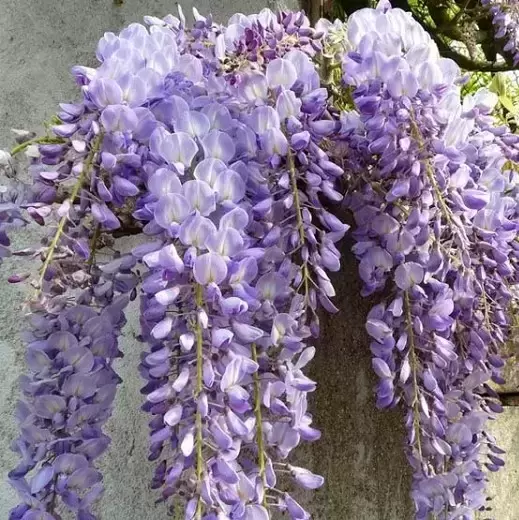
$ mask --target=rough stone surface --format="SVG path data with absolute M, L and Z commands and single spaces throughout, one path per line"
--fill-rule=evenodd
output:
M 360 297 L 360 282 L 357 276 L 357 264 L 349 251 L 351 244 L 345 242 L 342 248 L 344 255 L 342 270 L 331 277 L 338 294 L 334 301 L 341 310 L 336 316 L 322 315 L 321 338 L 317 346 L 317 352 L 310 369 L 310 376 L 320 383 L 312 402 L 315 423 L 323 431 L 321 441 L 299 450 L 297 456 L 316 471 L 326 476 L 326 485 L 312 496 L 302 498 L 312 511 L 316 520 L 403 520 L 412 518 L 409 496 L 410 476 L 402 449 L 404 435 L 401 417 L 398 411 L 376 411 L 372 389 L 376 381 L 372 372 L 368 338 L 364 328 L 365 318 L 371 302 Z
M 511 341 L 507 347 L 508 353 L 510 356 L 504 370 L 504 374 L 505 384 L 501 385 L 497 387 L 498 392 L 505 394 L 519 394 L 519 342 L 517 337 L 515 337 L 515 341 Z M 517 336 L 517 325 L 514 324 L 515 336 Z
M 498 440 L 501 447 L 507 452 L 505 456 L 506 465 L 503 471 L 490 475 L 489 495 L 491 499 L 488 504 L 493 509 L 486 514 L 479 515 L 479 520 L 483 520 L 490 517 L 495 520 L 519 520 L 519 450 L 518 446 L 519 432 L 519 407 L 506 407 L 504 412 L 492 425 L 490 430 Z
M 314 494 L 299 493 L 298 498 L 308 505 L 316 520 L 405 520 L 413 518 L 409 501 L 409 473 L 401 449 L 403 435 L 400 413 L 375 411 L 372 389 L 375 381 L 371 372 L 368 343 L 363 324 L 370 303 L 360 298 L 355 262 L 347 255 L 342 273 L 334 276 L 341 315 L 322 318 L 322 336 L 311 375 L 321 383 L 313 401 L 316 423 L 323 431 L 322 441 L 301 449 L 296 458 L 327 477 L 327 486 Z M 0 0 L 0 148 L 8 147 L 11 139 L 10 127 L 40 130 L 41 122 L 51 116 L 58 102 L 76 98 L 76 92 L 68 74 L 72 64 L 94 64 L 93 46 L 103 31 L 117 30 L 132 21 L 140 21 L 144 14 L 164 15 L 175 9 L 173 0 L 125 0 L 121 7 L 114 6 L 111 0 Z M 114 415 L 108 427 L 114 443 L 102 462 L 107 491 L 100 510 L 101 520 L 146 520 L 166 518 L 164 507 L 154 505 L 155 494 L 147 488 L 152 467 L 146 460 L 147 418 L 139 409 L 141 401 L 137 364 L 141 345 L 134 339 L 138 329 L 137 313 L 131 308 L 122 346 L 126 356 L 116 366 L 124 381 L 118 393 Z M 6 262 L 0 268 L 0 354 L 2 362 L 0 373 L 0 518 L 7 518 L 9 509 L 16 504 L 15 494 L 5 482 L 5 474 L 16 461 L 8 445 L 16 435 L 13 411 L 18 395 L 17 378 L 24 370 L 24 351 L 18 335 L 23 319 L 23 303 L 27 289 L 2 282 L 10 273 L 30 270 L 34 263 L 17 259 Z M 519 508 L 506 497 L 519 495 L 519 452 L 513 443 L 519 434 L 519 409 L 509 409 L 494 426 L 494 432 L 508 452 L 509 467 L 492 480 L 496 520 L 519 520 Z M 202 0 L 195 3 L 201 12 L 212 11 L 217 20 L 225 21 L 231 13 L 257 11 L 266 4 L 256 0 Z M 15 247 L 25 247 L 38 241 L 38 230 L 30 227 L 16 235 Z M 183 1 L 184 11 L 190 11 L 191 4 Z

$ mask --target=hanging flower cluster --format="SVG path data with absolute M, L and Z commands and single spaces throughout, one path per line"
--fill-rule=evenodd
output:
M 152 487 L 161 488 L 163 501 L 180 494 L 186 498 L 186 518 L 266 519 L 277 508 L 297 519 L 309 516 L 290 495 L 277 489 L 278 476 L 287 473 L 307 489 L 321 486 L 323 478 L 284 461 L 300 441 L 320 438 L 307 409 L 307 396 L 316 386 L 302 371 L 315 352 L 308 339 L 318 334 L 317 302 L 332 310 L 334 291 L 325 270 L 339 270 L 339 253 L 334 244 L 348 228 L 322 206 L 324 201 L 341 201 L 336 185 L 343 172 L 325 152 L 326 138 L 341 127 L 326 109 L 327 93 L 310 58 L 320 49 L 319 36 L 302 13 L 275 15 L 268 9 L 256 16 L 236 16 L 223 28 L 195 13 L 195 28 L 187 29 L 183 17 L 146 18 L 149 28 L 134 23 L 118 35 L 106 34 L 97 47 L 100 68 L 75 67 L 73 72 L 84 93 L 82 103 L 61 106 L 60 123 L 52 128 L 58 142 L 39 144 L 39 156 L 29 168 L 34 178 L 26 211 L 41 224 L 66 183 L 72 186 L 57 211 L 61 218 L 50 246 L 40 250 L 45 259 L 38 288 L 46 289 L 35 301 L 47 311 L 54 292 L 63 300 L 75 285 L 88 285 L 93 297 L 77 296 L 75 307 L 64 306 L 43 332 L 34 333 L 45 354 L 31 365 L 37 382 L 48 375 L 49 362 L 57 385 L 27 393 L 39 425 L 43 417 L 52 436 L 33 462 L 16 469 L 10 477 L 25 501 L 11 518 L 56 518 L 60 501 L 82 519 L 90 518 L 89 506 L 101 491 L 99 473 L 90 467 L 93 457 L 78 458 L 83 452 L 79 441 L 63 449 L 54 439 L 77 432 L 77 421 L 63 414 L 65 408 L 85 419 L 77 435 L 95 437 L 85 425 L 95 421 L 100 444 L 106 441 L 98 427 L 106 420 L 113 394 L 98 403 L 118 379 L 113 371 L 96 385 L 89 372 L 100 370 L 93 361 L 104 354 L 106 367 L 118 353 L 113 335 L 107 338 L 103 318 L 112 307 L 105 297 L 99 304 L 105 308 L 100 315 L 83 303 L 93 304 L 117 283 L 119 292 L 132 292 L 137 281 L 131 270 L 138 261 L 145 267 L 141 303 L 142 338 L 150 345 L 139 369 L 147 381 L 145 410 L 151 413 L 150 459 L 158 461 Z M 80 257 L 92 266 L 93 245 L 131 222 L 149 240 L 99 269 L 116 280 L 94 279 L 78 265 Z M 69 323 L 65 317 L 78 314 L 80 323 Z M 25 477 L 37 464 L 39 469 L 29 482 Z M 69 457 L 64 471 L 61 450 Z
M 311 441 L 320 437 L 307 411 L 307 395 L 316 385 L 301 372 L 314 353 L 305 344 L 312 330 L 317 333 L 317 299 L 329 307 L 333 289 L 323 268 L 328 264 L 338 269 L 338 252 L 333 245 L 347 228 L 323 209 L 318 193 L 332 199 L 341 198 L 334 190 L 335 179 L 342 174 L 318 145 L 337 127 L 336 121 L 324 119 L 326 92 L 319 87 L 319 78 L 306 49 L 305 35 L 314 34 L 303 15 L 276 18 L 267 10 L 258 16 L 240 17 L 221 33 L 206 20 L 198 19 L 202 40 L 216 33 L 216 42 L 236 39 L 227 52 L 228 61 L 211 72 L 215 57 L 192 50 L 208 71 L 207 76 L 190 77 L 189 90 L 174 89 L 156 104 L 157 113 L 169 105 L 174 116 L 158 125 L 149 138 L 150 151 L 146 165 L 148 194 L 139 200 L 135 217 L 146 221 L 145 232 L 159 239 L 134 251 L 150 270 L 143 284 L 142 317 L 143 338 L 150 344 L 150 352 L 142 358 L 141 372 L 147 380 L 145 410 L 152 413 L 150 459 L 158 461 L 152 487 L 161 488 L 164 501 L 181 490 L 188 499 L 185 515 L 189 518 L 237 517 L 246 519 L 267 518 L 273 509 L 287 510 L 294 519 L 308 516 L 290 495 L 277 490 L 278 473 L 290 473 L 304 488 L 320 487 L 323 479 L 302 468 L 292 467 L 283 461 L 302 439 Z M 291 51 L 283 48 L 286 39 L 293 40 Z M 309 174 L 314 182 L 301 185 Z
M 515 295 L 517 252 L 516 172 L 519 139 L 493 122 L 494 96 L 485 90 L 461 100 L 458 66 L 440 56 L 432 40 L 408 14 L 382 1 L 377 9 L 361 9 L 345 23 L 320 21 L 313 29 L 303 13 L 261 11 L 258 15 L 234 15 L 224 27 L 194 11 L 194 25 L 188 28 L 184 16 L 146 17 L 146 25 L 132 24 L 118 34 L 106 33 L 97 46 L 98 69 L 77 66 L 72 70 L 83 96 L 79 103 L 64 103 L 43 138 L 22 134 L 12 154 L 0 153 L 0 168 L 12 169 L 15 155 L 24 149 L 30 158 L 31 185 L 2 189 L 0 207 L 0 259 L 10 254 L 35 256 L 42 264 L 29 305 L 26 360 L 31 374 L 20 381 L 25 399 L 18 406 L 21 435 L 12 445 L 22 459 L 9 476 L 23 502 L 11 512 L 10 520 L 59 519 L 66 508 L 80 520 L 95 520 L 92 506 L 102 493 L 102 477 L 94 464 L 110 443 L 101 427 L 109 417 L 119 379 L 113 368 L 127 304 L 140 293 L 141 341 L 146 345 L 138 371 L 145 380 L 143 410 L 150 414 L 149 459 L 156 463 L 152 486 L 170 507 L 182 498 L 186 520 L 268 520 L 279 511 L 299 520 L 311 517 L 284 488 L 287 476 L 306 489 L 320 488 L 324 478 L 288 462 L 289 453 L 302 442 L 320 438 L 308 409 L 308 396 L 317 386 L 304 372 L 315 352 L 312 342 L 319 334 L 318 308 L 336 313 L 329 273 L 341 269 L 337 243 L 349 228 L 333 212 L 344 203 L 355 216 L 354 244 L 365 296 L 384 290 L 384 298 L 367 316 L 380 409 L 403 403 L 407 430 L 406 452 L 414 471 L 413 490 L 417 520 L 444 513 L 448 519 L 473 518 L 473 512 L 484 507 L 486 473 L 502 466 L 501 452 L 485 426 L 502 408 L 490 383 L 502 383 L 501 347 L 509 335 L 508 311 Z M 38 248 L 11 252 L 5 230 L 30 218 L 40 225 L 57 222 Z M 117 238 L 138 233 L 141 243 L 125 254 L 114 249 Z M 30 274 L 19 273 L 10 282 L 29 280 Z
M 131 255 L 116 255 L 110 262 L 96 260 L 96 250 L 114 241 L 109 232 L 119 226 L 119 221 L 103 202 L 102 185 L 113 202 L 113 211 L 121 211 L 129 196 L 127 186 L 138 189 L 131 181 L 134 169 L 121 164 L 110 180 L 109 188 L 104 185 L 109 172 L 103 166 L 111 155 L 128 156 L 126 143 L 117 143 L 99 125 L 95 108 L 86 104 L 62 104 L 59 124 L 52 127 L 54 135 L 38 139 L 38 147 L 32 151 L 29 170 L 34 182 L 23 190 L 6 190 L 11 202 L 4 203 L 11 215 L 8 221 L 21 220 L 20 208 L 24 208 L 28 216 L 42 226 L 55 217 L 57 225 L 39 247 L 15 252 L 15 254 L 42 259 L 39 277 L 31 282 L 35 292 L 28 303 L 28 328 L 23 337 L 27 346 L 26 359 L 31 375 L 20 379 L 24 400 L 19 403 L 17 411 L 21 434 L 12 447 L 21 457 L 20 464 L 8 474 L 10 481 L 24 501 L 10 513 L 12 519 L 57 518 L 62 506 L 77 513 L 77 517 L 85 520 L 95 518 L 90 508 L 102 492 L 101 476 L 95 467 L 95 459 L 105 451 L 110 441 L 101 429 L 110 414 L 119 378 L 112 368 L 113 360 L 122 355 L 118 347 L 118 337 L 125 322 L 124 309 L 135 292 L 138 280 L 132 269 L 137 262 Z M 29 278 L 29 274 L 21 273 L 10 278 L 11 283 Z M 17 149 L 28 149 L 32 141 L 24 141 Z M 111 216 L 109 220 L 99 217 L 103 213 Z
M 518 25 L 519 15 L 519 5 L 516 0 L 481 0 L 481 5 L 488 9 L 492 17 L 492 22 L 494 26 L 495 39 L 504 39 L 505 43 L 503 49 L 506 52 L 512 53 L 514 65 L 519 64 L 519 53 L 518 49 L 519 41 Z
M 349 180 L 347 203 L 355 218 L 354 247 L 365 296 L 386 288 L 386 298 L 369 312 L 366 327 L 372 340 L 373 368 L 380 379 L 377 389 L 377 407 L 391 407 L 402 401 L 406 409 L 407 454 L 414 471 L 413 494 L 418 519 L 445 513 L 448 518 L 471 518 L 474 511 L 485 507 L 485 467 L 492 472 L 504 465 L 494 439 L 485 429 L 485 423 L 502 409 L 489 382 L 502 383 L 501 371 L 504 362 L 499 352 L 510 331 L 506 314 L 514 294 L 517 233 L 515 186 L 517 179 L 512 165 L 517 159 L 519 138 L 502 127 L 494 128 L 490 115 L 497 99 L 485 89 L 461 101 L 458 84 L 459 72 L 454 62 L 441 57 L 426 31 L 403 11 L 382 6 L 377 10 L 360 10 L 350 17 L 347 24 L 347 36 L 351 51 L 343 57 L 343 82 L 350 90 L 356 110 L 342 115 L 343 128 L 338 145 Z

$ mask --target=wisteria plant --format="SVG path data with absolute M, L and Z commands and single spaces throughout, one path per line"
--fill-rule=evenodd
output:
M 186 520 L 269 520 L 280 512 L 295 520 L 311 518 L 290 494 L 289 479 L 308 490 L 322 486 L 324 478 L 291 463 L 289 455 L 302 442 L 320 439 L 308 408 L 308 394 L 317 388 L 304 369 L 314 356 L 320 312 L 337 313 L 329 273 L 341 270 L 338 244 L 350 227 L 337 216 L 349 208 L 355 224 L 351 230 L 364 296 L 380 293 L 365 322 L 377 376 L 377 407 L 402 409 L 406 428 L 405 451 L 413 472 L 412 492 L 416 519 L 470 519 L 487 508 L 485 488 L 489 473 L 503 466 L 502 452 L 486 426 L 502 409 L 494 384 L 503 383 L 504 346 L 511 334 L 511 314 L 517 302 L 519 233 L 518 188 L 519 137 L 494 117 L 497 96 L 485 88 L 462 97 L 463 74 L 454 62 L 441 56 L 433 40 L 410 15 L 382 0 L 376 9 L 360 9 L 345 22 L 320 20 L 313 28 L 304 13 L 262 11 L 256 15 L 235 14 L 224 26 L 194 11 L 194 24 L 188 25 L 182 13 L 127 26 L 120 34 L 106 33 L 97 44 L 98 68 L 73 67 L 73 75 L 82 92 L 80 101 L 62 104 L 42 137 L 17 131 L 18 145 L 9 153 L 0 151 L 0 164 L 12 180 L 0 193 L 0 256 L 25 255 L 42 262 L 36 279 L 21 272 L 9 281 L 31 285 L 23 336 L 28 375 L 21 378 L 22 399 L 16 409 L 21 434 L 12 444 L 21 461 L 8 475 L 22 502 L 10 512 L 10 520 L 59 520 L 69 511 L 79 520 L 96 520 L 95 505 L 103 492 L 102 477 L 95 464 L 111 443 L 102 426 L 110 417 L 119 380 L 113 363 L 121 354 L 120 336 L 129 302 L 139 297 L 142 351 L 139 374 L 145 381 L 143 411 L 149 414 L 149 459 L 156 464 L 151 486 L 169 507 L 182 500 Z M 46 237 L 31 249 L 10 250 L 7 231 L 32 221 L 45 227 Z M 138 245 L 126 254 L 114 252 L 114 241 L 131 234 L 139 237 Z M 21 152 L 28 156 L 30 184 L 15 180 Z M 498 39 L 511 32 L 494 7 Z

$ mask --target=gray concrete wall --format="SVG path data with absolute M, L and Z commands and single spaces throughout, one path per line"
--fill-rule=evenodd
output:
M 408 497 L 409 475 L 401 450 L 402 428 L 399 413 L 380 413 L 375 410 L 372 392 L 374 380 L 370 367 L 368 344 L 363 325 L 369 304 L 358 296 L 359 287 L 354 260 L 346 254 L 343 271 L 335 276 L 341 316 L 323 318 L 323 335 L 311 372 L 321 384 L 314 398 L 315 421 L 323 430 L 322 440 L 314 445 L 301 448 L 296 457 L 327 477 L 327 485 L 316 493 L 299 497 L 307 504 L 317 520 L 406 520 L 412 518 Z M 123 6 L 115 7 L 110 0 L 0 0 L 0 148 L 8 147 L 11 140 L 10 127 L 40 130 L 41 122 L 51 116 L 58 102 L 73 99 L 77 94 L 68 73 L 73 64 L 93 64 L 94 44 L 104 31 L 120 29 L 132 21 L 140 21 L 144 14 L 163 16 L 176 8 L 174 0 L 124 0 Z M 102 520 L 147 520 L 165 518 L 164 509 L 154 505 L 155 493 L 147 488 L 152 469 L 146 460 L 147 427 L 145 415 L 139 412 L 141 383 L 136 370 L 141 347 L 135 340 L 139 322 L 133 309 L 124 332 L 123 348 L 126 355 L 117 368 L 124 379 L 118 394 L 115 413 L 108 427 L 114 443 L 102 462 L 107 490 L 100 510 Z M 23 319 L 24 287 L 0 282 L 0 519 L 7 518 L 8 511 L 16 502 L 16 497 L 5 481 L 5 473 L 14 465 L 15 459 L 8 445 L 17 433 L 12 411 L 18 396 L 17 378 L 24 371 L 23 348 L 18 336 Z M 509 468 L 493 481 L 493 491 L 498 494 L 494 516 L 497 520 L 519 520 L 519 505 L 513 506 L 507 496 L 519 496 L 519 450 L 512 445 L 519 435 L 519 409 L 510 409 L 496 425 L 495 432 L 509 453 Z M 224 21 L 235 12 L 252 12 L 275 3 L 256 0 L 201 0 L 195 3 L 202 13 L 211 11 L 219 21 Z M 5 279 L 10 273 L 31 270 L 30 261 L 8 260 L 0 269 L 0 279 Z M 15 247 L 25 247 L 38 241 L 38 230 L 29 228 L 16 235 Z M 184 11 L 189 11 L 192 3 L 183 2 Z

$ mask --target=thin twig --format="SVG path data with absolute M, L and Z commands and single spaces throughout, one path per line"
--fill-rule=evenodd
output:
M 49 246 L 44 262 L 40 271 L 40 277 L 37 286 L 37 291 L 36 296 L 40 295 L 42 288 L 45 274 L 51 262 L 56 248 L 64 231 L 66 223 L 68 219 L 68 211 L 60 220 L 55 234 Z M 71 209 L 77 196 L 86 178 L 93 166 L 95 155 L 99 150 L 102 140 L 102 134 L 99 134 L 93 145 L 89 155 L 68 199 Z

